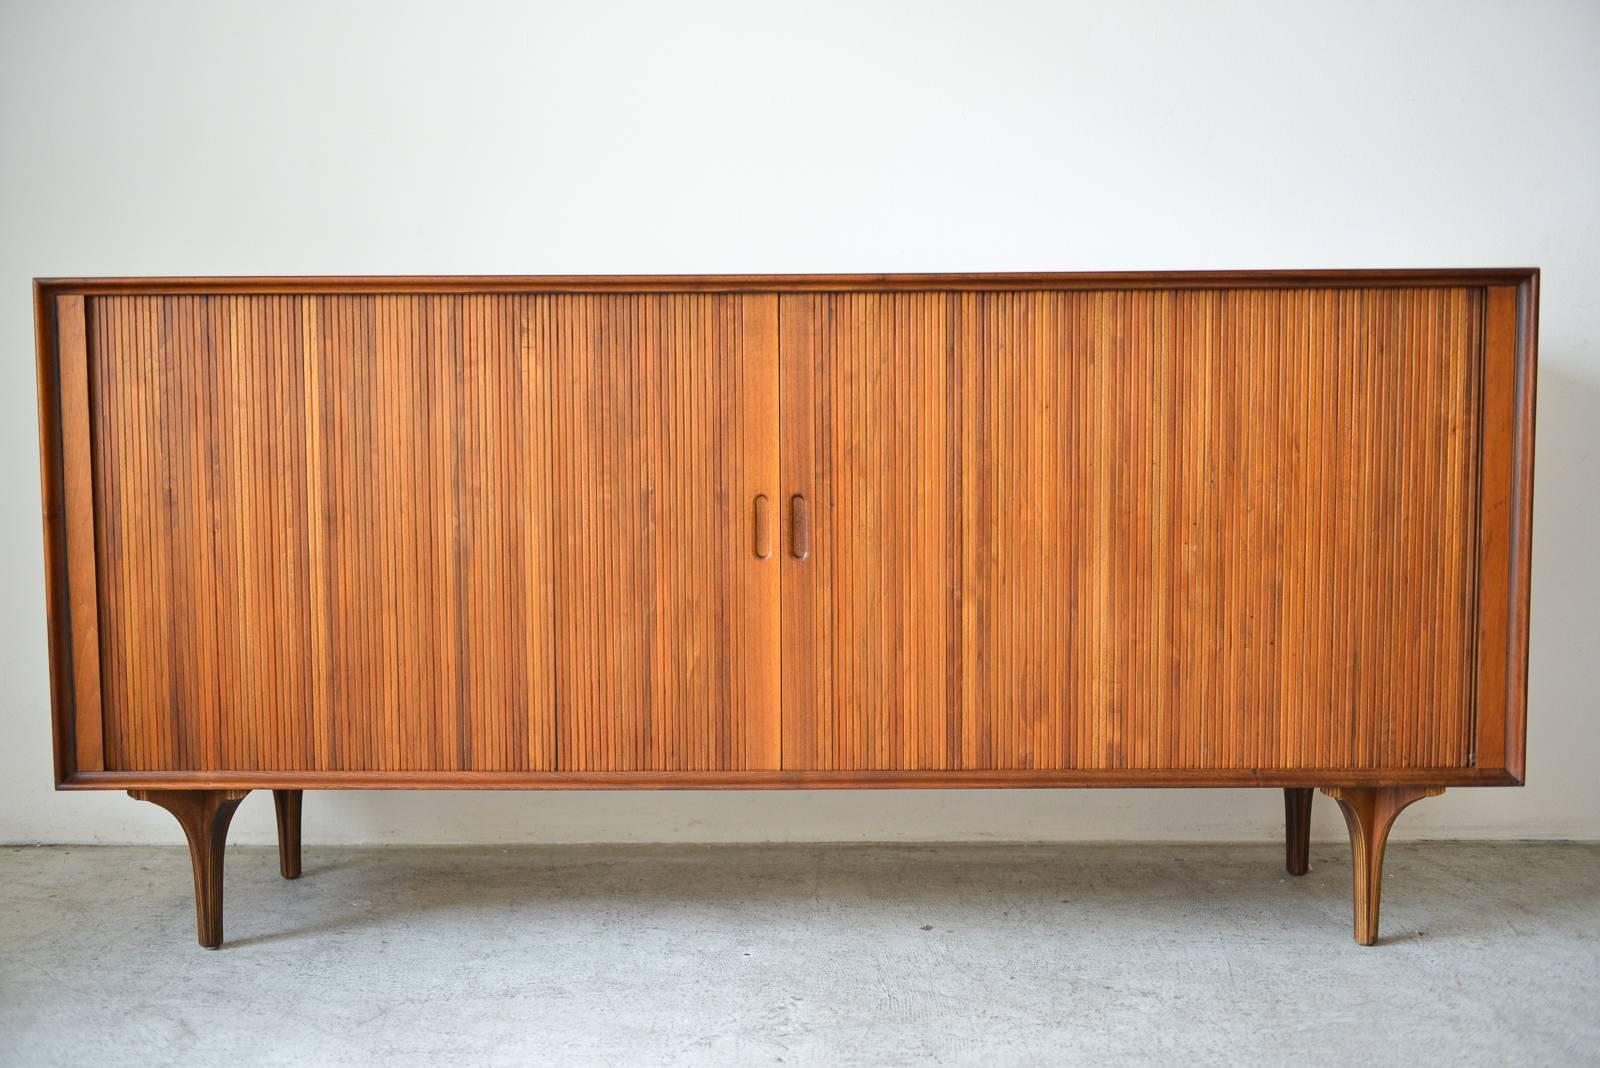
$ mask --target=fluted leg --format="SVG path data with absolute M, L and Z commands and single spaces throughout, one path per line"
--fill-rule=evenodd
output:
M 1344 787 L 1324 788 L 1323 792 L 1338 802 L 1345 818 L 1350 835 L 1353 858 L 1355 940 L 1362 945 L 1374 945 L 1378 936 L 1382 872 L 1386 842 L 1393 823 L 1398 814 L 1415 801 L 1443 793 L 1443 787 L 1403 786 L 1397 787 L 1359 788 Z
M 173 814 L 184 829 L 190 848 L 195 887 L 198 941 L 204 947 L 214 949 L 221 945 L 223 934 L 223 885 L 225 842 L 228 829 L 235 811 L 249 790 L 129 790 L 130 797 L 159 805 Z
M 1310 825 L 1314 790 L 1310 788 L 1284 788 L 1286 838 L 1286 869 L 1290 875 L 1303 876 L 1309 871 L 1309 845 Z
M 275 789 L 273 793 L 276 813 L 281 875 L 286 879 L 298 879 L 301 874 L 301 815 L 303 791 Z

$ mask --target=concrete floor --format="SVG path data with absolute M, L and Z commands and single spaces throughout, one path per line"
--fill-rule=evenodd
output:
M 1255 846 L 946 846 L 308 848 L 303 880 L 281 882 L 272 851 L 238 848 L 228 851 L 226 946 L 210 953 L 195 945 L 188 859 L 181 849 L 62 847 L 0 850 L 0 1065 L 397 1065 L 468 1064 L 722 1065 L 1341 1064 L 1600 1064 L 1600 845 L 1400 844 L 1390 850 L 1381 946 L 1361 949 L 1351 941 L 1348 848 L 1317 843 L 1309 877 L 1285 877 L 1279 848 Z

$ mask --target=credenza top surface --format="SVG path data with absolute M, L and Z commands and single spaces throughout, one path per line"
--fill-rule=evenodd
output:
M 1514 285 L 1538 278 L 1538 267 L 1504 268 L 1342 269 L 1073 272 L 683 275 L 506 275 L 83 277 L 34 279 L 36 288 L 51 294 L 79 293 L 87 295 L 125 293 L 465 292 L 530 291 L 555 292 L 816 292 L 842 291 L 1039 290 L 1465 286 Z

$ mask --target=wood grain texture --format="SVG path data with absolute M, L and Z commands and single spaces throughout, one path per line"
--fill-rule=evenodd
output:
M 298 879 L 302 872 L 302 856 L 301 839 L 303 800 L 303 791 L 294 789 L 274 789 L 273 796 L 279 848 L 280 872 L 283 878 L 290 880 Z
M 1208 289 L 1344 288 L 1522 286 L 1537 278 L 1538 268 L 1292 269 L 1188 271 L 921 273 L 874 274 L 608 275 L 212 276 L 40 278 L 34 285 L 52 294 L 107 295 L 127 294 L 192 295 L 290 294 L 639 293 L 982 292 Z
M 1477 705 L 1476 752 L 1486 763 L 1514 767 L 1519 761 L 1511 761 L 1514 731 L 1505 712 L 1514 702 L 1509 686 L 1519 650 L 1513 638 L 1515 553 L 1517 478 L 1485 481 L 1480 495 L 1478 646 L 1484 652 L 1476 668 Z M 1481 417 L 1482 446 L 1486 470 L 1514 472 L 1517 468 L 1520 362 L 1517 358 L 1518 294 L 1511 287 L 1490 287 L 1485 298 L 1485 350 L 1499 358 L 1488 359 Z
M 558 766 L 572 771 L 753 769 L 779 766 L 778 570 L 751 552 L 753 502 L 774 493 L 777 480 L 776 297 L 687 295 L 541 297 L 541 351 L 557 372 L 554 387 L 555 490 L 560 505 L 556 539 L 557 593 L 555 609 Z
M 1419 271 L 551 278 L 69 279 L 36 281 L 41 445 L 57 784 L 73 788 L 565 788 L 1209 785 L 1364 786 L 1519 783 L 1523 777 L 1537 271 Z M 91 619 L 100 656 L 72 656 Z
M 40 493 L 50 698 L 52 713 L 52 760 L 54 779 L 59 789 L 82 769 L 77 759 L 74 720 L 76 713 L 75 682 L 72 678 L 70 598 L 68 584 L 76 570 L 71 567 L 66 547 L 65 484 L 69 477 L 80 477 L 85 471 L 69 472 L 65 464 L 60 383 L 62 355 L 58 344 L 59 326 L 59 298 L 64 295 L 36 278 L 33 287 L 40 479 Z M 86 441 L 79 450 L 87 454 Z
M 96 456 L 108 697 L 108 765 L 124 769 L 221 767 L 299 769 L 471 767 L 489 769 L 550 766 L 548 686 L 513 711 L 512 669 L 484 669 L 478 626 L 503 639 L 549 622 L 545 613 L 492 602 L 488 588 L 501 577 L 500 561 L 478 549 L 502 519 L 490 509 L 484 476 L 490 457 L 470 431 L 509 415 L 489 407 L 485 363 L 506 375 L 504 351 L 467 345 L 467 302 L 432 309 L 393 298 L 295 297 L 128 297 L 93 301 L 97 415 Z
M 59 350 L 59 382 L 61 406 L 63 470 L 67 473 L 64 485 L 65 550 L 71 565 L 68 586 L 71 643 L 69 652 L 73 685 L 73 733 L 76 767 L 87 770 L 105 769 L 101 683 L 97 572 L 90 426 L 91 406 L 85 301 L 81 296 L 58 297 L 55 309 Z
M 783 486 L 814 501 L 811 560 L 784 560 L 784 767 L 802 769 L 1445 768 L 1469 763 L 1474 700 L 1475 622 L 1483 290 L 1428 289 L 793 295 L 781 299 L 784 424 Z
M 1403 810 L 1418 800 L 1443 794 L 1443 788 L 1436 786 L 1408 786 L 1383 788 L 1324 788 L 1324 792 L 1338 803 L 1346 822 L 1352 849 L 1354 937 L 1359 945 L 1370 946 L 1377 943 L 1379 931 L 1383 868 L 1387 842 L 1394 821 Z
M 1466 786 L 1510 786 L 1522 784 L 1505 769 L 1463 767 L 1406 769 L 1203 769 L 907 770 L 801 771 L 795 770 L 713 771 L 505 771 L 233 771 L 85 772 L 76 774 L 57 788 L 68 791 L 139 788 L 186 789 L 517 790 L 719 790 L 1087 788 L 1312 788 L 1328 786 L 1375 787 L 1415 785 Z
M 1288 788 L 1284 790 L 1285 812 L 1285 866 L 1287 873 L 1293 876 L 1303 876 L 1309 872 L 1309 852 L 1311 820 L 1314 792 L 1311 788 Z
M 227 833 L 236 809 L 248 794 L 249 790 L 178 790 L 136 789 L 128 791 L 132 798 L 158 805 L 172 813 L 184 830 L 190 850 L 194 882 L 198 944 L 209 949 L 219 948 L 223 938 L 224 866 Z
M 94 301 L 102 583 L 109 693 L 107 760 L 110 767 L 263 767 L 267 769 L 535 769 L 554 766 L 549 614 L 552 563 L 524 518 L 549 515 L 548 482 L 519 476 L 547 455 L 548 399 L 510 320 L 467 297 L 119 297 Z
M 776 766 L 776 569 L 748 557 L 750 487 L 776 482 L 775 297 L 586 297 L 479 296 L 109 297 L 91 300 L 104 660 L 107 676 L 108 769 L 505 770 L 750 767 Z
M 1502 764 L 1519 783 L 1526 775 L 1526 748 L 1533 529 L 1533 496 L 1535 461 L 1535 434 L 1538 378 L 1537 342 L 1539 310 L 1539 274 L 1535 270 L 1516 287 L 1516 328 L 1509 354 L 1486 345 L 1485 363 L 1492 366 L 1497 360 L 1510 360 L 1516 366 L 1510 468 L 1507 473 L 1485 468 L 1485 484 L 1506 479 L 1512 484 L 1512 506 L 1507 518 L 1511 528 L 1509 549 L 1508 598 L 1511 620 L 1508 636 L 1509 680 L 1503 714 L 1507 756 Z

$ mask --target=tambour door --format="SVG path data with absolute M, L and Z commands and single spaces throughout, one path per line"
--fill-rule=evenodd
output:
M 79 536 L 91 523 L 69 522 L 74 587 L 96 608 L 91 648 L 75 654 L 78 766 L 93 770 L 497 771 L 770 768 L 778 766 L 777 563 L 751 554 L 751 500 L 776 488 L 776 297 L 685 294 L 587 295 L 547 293 L 103 295 L 57 298 L 68 490 L 92 477 L 92 559 Z
M 555 767 L 549 409 L 554 385 L 524 344 L 531 304 L 481 296 L 203 295 L 90 296 L 83 303 L 86 351 L 61 350 L 61 361 L 87 360 L 93 467 L 104 766 L 107 770 L 511 770 Z
M 806 556 L 783 558 L 783 766 L 793 769 L 1174 769 L 1462 767 L 1470 762 L 1475 707 L 1484 290 L 1475 288 L 1268 288 L 786 294 L 781 297 L 782 482 L 810 542 Z
M 554 368 L 556 446 L 552 479 L 556 518 L 556 728 L 559 764 L 563 770 L 769 770 L 779 768 L 779 572 L 775 547 L 777 474 L 777 299 L 771 294 L 673 294 L 552 297 L 554 314 L 535 346 Z M 756 555 L 757 498 L 770 508 L 765 559 Z

